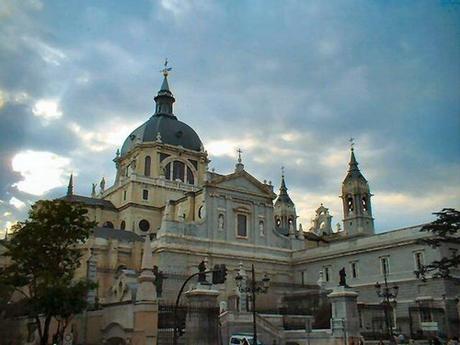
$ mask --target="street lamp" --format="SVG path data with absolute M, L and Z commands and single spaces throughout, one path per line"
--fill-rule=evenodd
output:
M 393 334 L 393 330 L 389 313 L 389 309 L 392 308 L 392 303 L 396 305 L 396 299 L 399 291 L 399 287 L 395 284 L 391 287 L 389 285 L 387 279 L 387 273 L 384 269 L 384 282 L 383 286 L 378 282 L 376 282 L 375 287 L 376 292 L 377 296 L 382 297 L 382 304 L 384 308 L 384 312 L 385 320 L 388 332 L 390 339 L 390 343 L 394 341 Z
M 239 271 L 235 278 L 236 284 L 240 292 L 248 295 L 250 294 L 252 298 L 252 303 L 253 325 L 253 344 L 257 345 L 257 338 L 256 315 L 256 311 L 255 307 L 256 301 L 256 293 L 267 293 L 270 283 L 270 278 L 265 273 L 261 282 L 256 283 L 255 278 L 255 274 L 254 265 L 252 264 L 251 272 L 252 274 L 252 279 L 250 282 L 250 286 L 243 286 L 243 277 Z M 240 272 L 242 269 L 242 264 L 240 264 Z

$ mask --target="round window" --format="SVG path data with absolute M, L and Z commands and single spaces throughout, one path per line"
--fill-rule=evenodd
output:
M 200 219 L 204 218 L 205 214 L 205 211 L 204 206 L 200 206 L 198 212 L 198 216 Z
M 139 222 L 139 226 L 140 230 L 144 231 L 145 232 L 149 230 L 150 226 L 149 222 L 146 220 L 144 219 Z

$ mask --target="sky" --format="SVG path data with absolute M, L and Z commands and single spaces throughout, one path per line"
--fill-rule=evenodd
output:
M 351 137 L 355 138 L 355 153 L 373 194 L 372 205 L 377 233 L 433 220 L 432 213 L 446 207 L 460 208 L 460 2 L 456 0 L 422 1 L 276 1 L 267 0 L 239 1 L 174 0 L 142 1 L 85 1 L 3 0 L 0 5 L 0 238 L 15 221 L 24 219 L 30 206 L 38 199 L 59 197 L 65 194 L 69 175 L 73 171 L 76 194 L 90 195 L 92 184 L 104 176 L 110 186 L 115 174 L 114 155 L 129 133 L 154 113 L 154 97 L 161 84 L 163 61 L 167 57 L 172 68 L 169 81 L 176 100 L 174 114 L 198 133 L 211 159 L 210 167 L 221 173 L 232 173 L 237 158 L 236 149 L 241 148 L 246 171 L 260 180 L 271 180 L 277 192 L 280 183 L 281 165 L 285 167 L 286 182 L 304 229 L 308 229 L 316 208 L 322 203 L 331 210 L 334 224 L 342 221 L 341 184 L 346 175 Z

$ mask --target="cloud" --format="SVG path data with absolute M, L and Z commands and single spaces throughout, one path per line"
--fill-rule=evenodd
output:
M 39 99 L 34 105 L 32 111 L 34 115 L 43 119 L 47 121 L 59 119 L 63 114 L 61 108 L 60 110 L 59 101 L 51 99 Z
M 13 206 L 18 209 L 21 209 L 25 207 L 27 205 L 22 201 L 20 200 L 15 197 L 13 197 L 9 200 L 9 204 Z
M 46 43 L 37 37 L 23 36 L 22 39 L 30 48 L 40 56 L 43 61 L 49 64 L 56 66 L 60 66 L 67 57 L 65 53 L 61 50 Z
M 93 182 L 114 176 L 113 155 L 128 134 L 153 113 L 153 98 L 161 82 L 161 63 L 167 55 L 173 68 L 169 81 L 176 99 L 175 114 L 199 134 L 216 170 L 221 173 L 233 172 L 239 146 L 243 151 L 243 161 L 247 171 L 262 180 L 267 179 L 279 184 L 281 165 L 286 166 L 287 182 L 300 215 L 307 223 L 320 202 L 331 208 L 337 222 L 341 219 L 340 189 L 349 158 L 347 138 L 357 137 L 357 158 L 375 196 L 373 203 L 377 229 L 385 229 L 418 222 L 447 203 L 458 204 L 458 198 L 442 186 L 459 186 L 460 147 L 459 80 L 458 14 L 435 2 L 381 4 L 377 2 L 344 5 L 340 2 L 220 2 L 185 0 L 148 1 L 134 6 L 121 2 L 109 7 L 102 2 L 83 4 L 70 2 L 63 6 L 49 6 L 33 0 L 1 2 L 0 59 L 2 74 L 0 85 L 0 199 L 33 200 L 15 185 L 26 180 L 21 172 L 12 170 L 12 158 L 27 151 L 52 153 L 68 160 L 71 165 L 80 167 L 76 189 L 88 195 Z M 0 204 L 0 212 L 12 212 L 12 218 L 19 219 L 26 213 L 7 203 Z M 67 177 L 56 187 L 38 197 L 52 197 L 64 192 Z M 35 106 L 42 100 L 56 102 L 40 109 Z M 46 126 L 36 128 L 37 119 Z M 416 207 L 418 198 L 424 207 Z
M 118 117 L 100 125 L 102 126 L 93 130 L 83 128 L 78 124 L 74 122 L 70 123 L 68 127 L 79 139 L 88 150 L 95 152 L 100 152 L 108 150 L 113 150 L 121 146 L 123 142 L 137 125 L 133 122 L 120 124 L 125 121 L 121 121 Z
M 37 196 L 40 196 L 54 188 L 65 185 L 71 170 L 71 162 L 69 158 L 57 155 L 51 152 L 43 152 L 29 150 L 18 153 L 12 159 L 12 170 L 21 174 L 22 180 L 14 184 L 20 191 Z

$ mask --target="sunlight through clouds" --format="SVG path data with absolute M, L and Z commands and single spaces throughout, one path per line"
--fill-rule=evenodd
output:
M 71 162 L 69 158 L 60 156 L 51 152 L 42 152 L 27 150 L 19 153 L 15 155 L 12 161 L 12 165 L 13 171 L 20 173 L 23 179 L 13 185 L 17 187 L 20 191 L 39 196 L 54 188 L 62 186 L 66 184 L 69 175 L 71 171 L 70 164 Z
M 49 99 L 42 99 L 37 101 L 33 107 L 32 111 L 35 117 L 39 117 L 47 121 L 59 119 L 63 114 L 59 106 L 59 102 L 55 100 Z
M 257 145 L 256 141 L 250 138 L 240 140 L 234 139 L 214 140 L 205 144 L 205 149 L 213 156 L 221 156 L 236 157 L 237 154 L 236 151 L 238 148 L 242 148 L 244 152 L 244 150 L 249 150 Z

